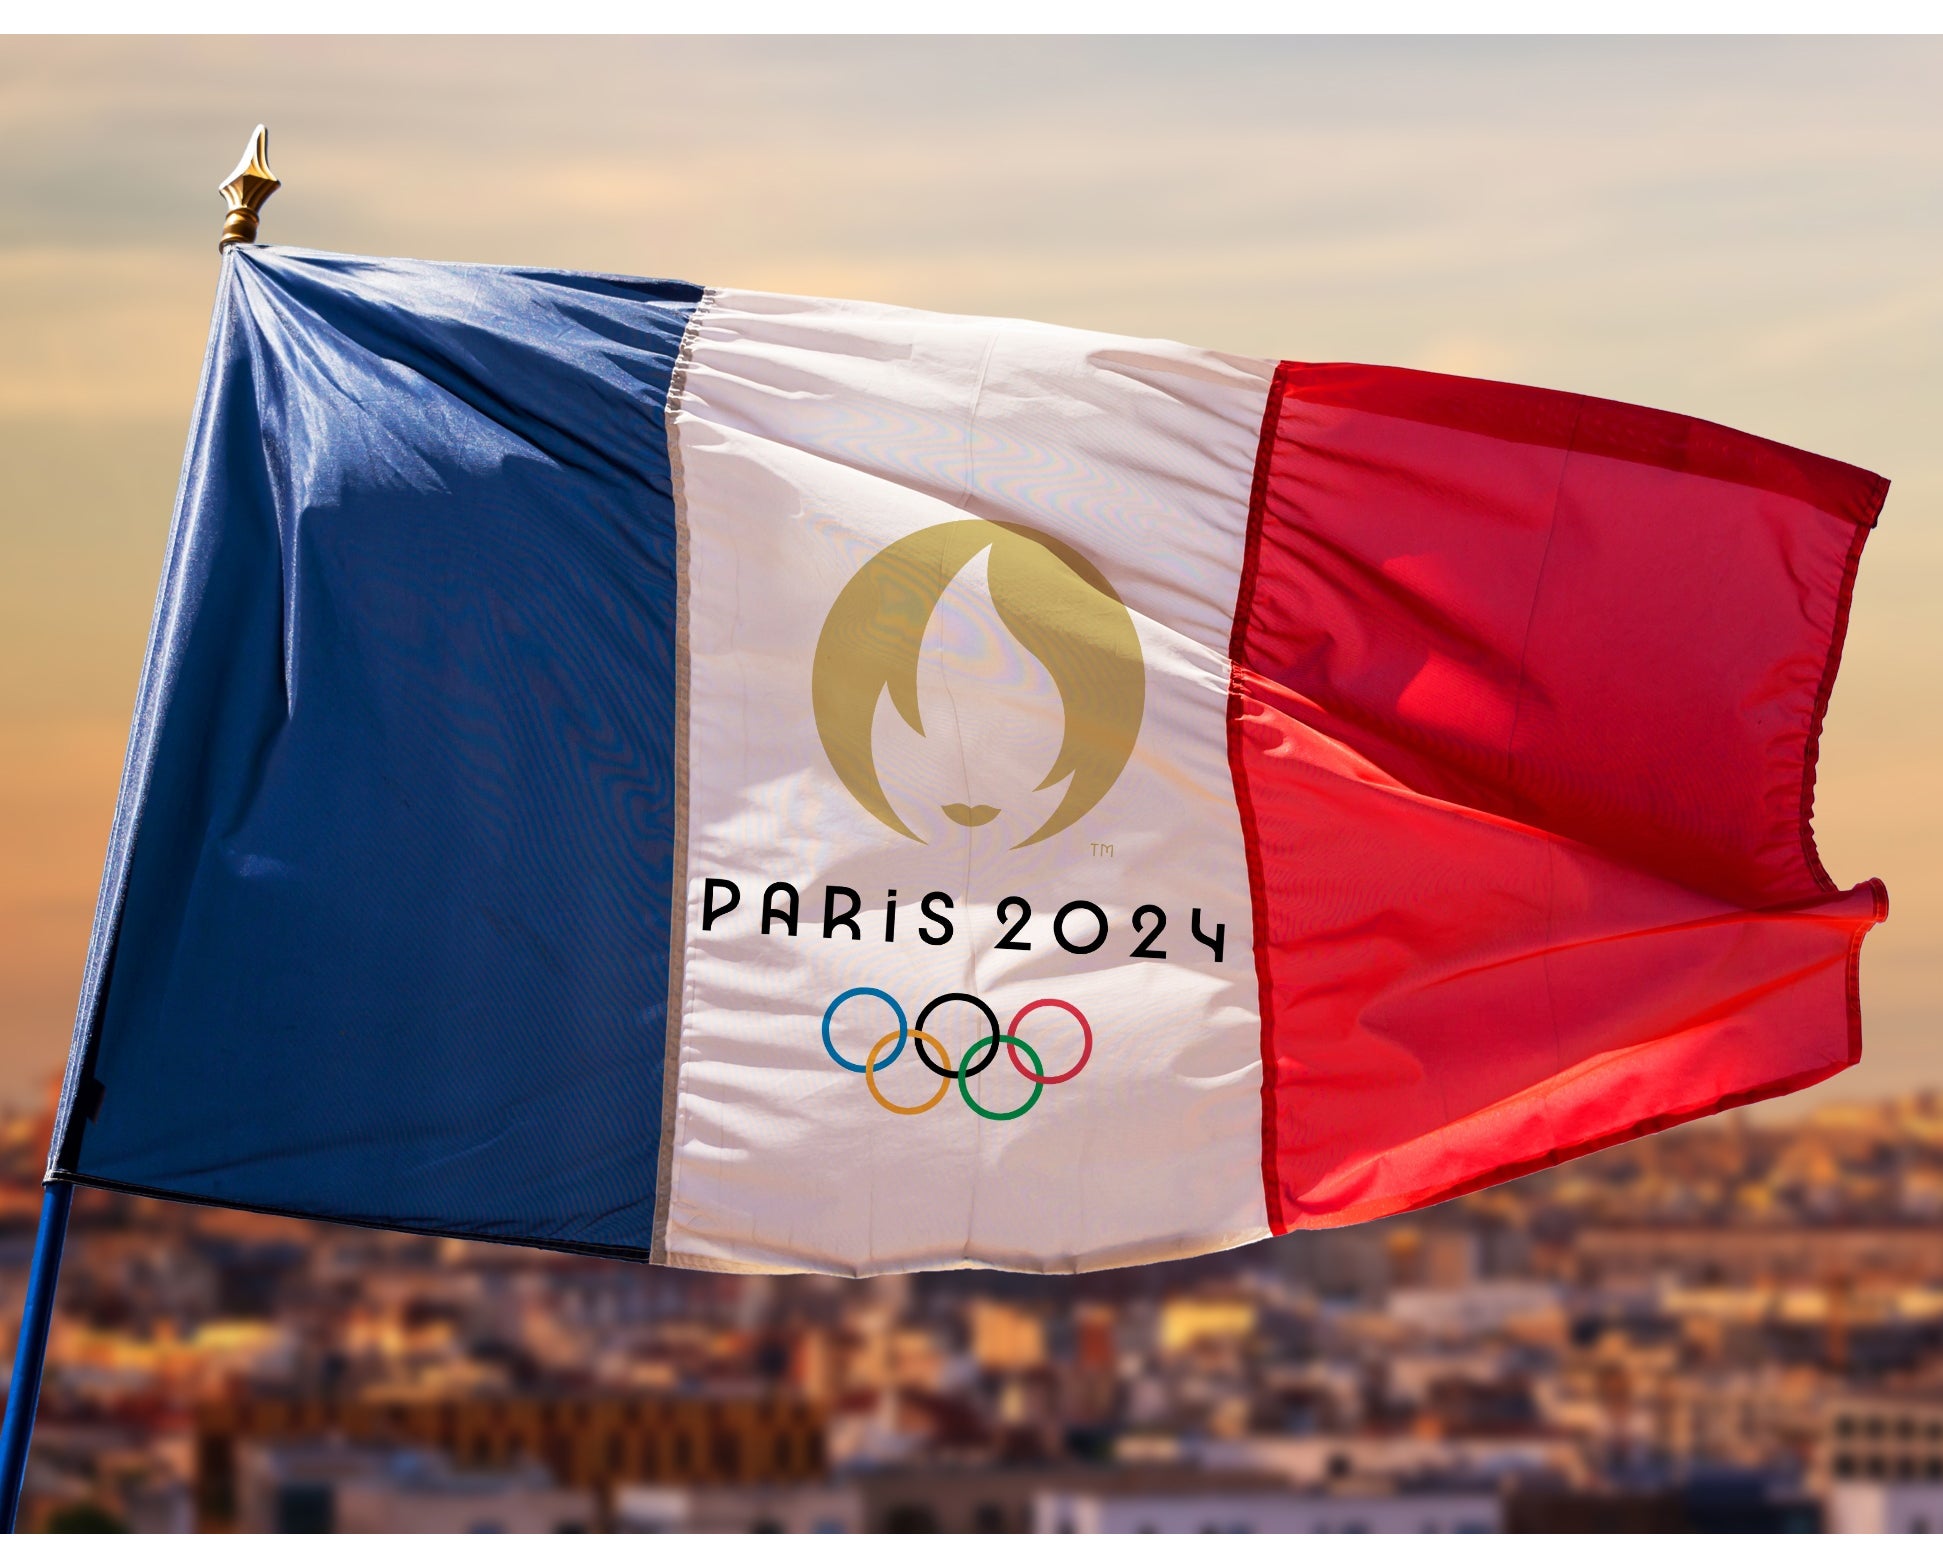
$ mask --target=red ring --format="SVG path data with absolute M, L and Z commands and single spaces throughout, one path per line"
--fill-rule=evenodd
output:
M 1021 1060 L 1016 1046 L 1008 1042 L 1007 1049 L 1015 1068 L 1028 1080 L 1041 1084 L 1059 1084 L 1076 1077 L 1088 1062 L 1093 1046 L 1090 1024 L 1078 1008 L 1066 1001 L 1057 999 L 1041 999 L 1028 1004 L 1016 1014 L 1007 1031 L 1007 1035 L 1018 1035 L 1021 1022 L 1032 1012 L 1043 1007 L 1054 1007 L 1067 1012 L 1079 1022 L 1083 1032 L 1083 1050 L 1077 1063 L 1069 1070 L 1059 1075 L 1043 1076 L 1028 1069 Z

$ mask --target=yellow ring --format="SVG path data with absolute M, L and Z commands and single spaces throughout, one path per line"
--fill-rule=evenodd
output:
M 898 1115 L 916 1115 L 924 1113 L 937 1105 L 955 1082 L 955 1075 L 941 1078 L 937 1090 L 929 1100 L 917 1106 L 900 1106 L 889 1101 L 877 1087 L 874 1071 L 878 1054 L 890 1043 L 899 1039 L 903 1031 L 893 1030 L 882 1037 L 872 1046 L 866 1058 L 864 1070 L 865 1081 L 870 1093 L 880 1106 Z M 909 1034 L 912 1038 L 926 1042 L 937 1050 L 947 1069 L 951 1067 L 948 1053 L 940 1040 L 926 1032 L 911 1030 Z

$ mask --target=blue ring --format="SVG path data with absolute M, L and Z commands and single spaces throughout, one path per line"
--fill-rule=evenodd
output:
M 839 1054 L 832 1041 L 830 1031 L 831 1021 L 838 1008 L 849 999 L 861 996 L 877 997 L 888 1005 L 897 1019 L 899 1036 L 898 1043 L 891 1053 L 875 1065 L 876 1071 L 888 1067 L 901 1053 L 910 1037 L 908 1020 L 899 1002 L 885 991 L 871 987 L 856 987 L 839 993 L 827 1007 L 822 1019 L 822 1040 L 827 1053 L 839 1066 L 860 1075 L 866 1070 L 862 1064 L 852 1063 Z

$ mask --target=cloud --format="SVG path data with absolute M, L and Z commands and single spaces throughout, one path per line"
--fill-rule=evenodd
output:
M 10 760 L 0 776 L 0 906 L 0 1074 L 0 1097 L 22 1101 L 63 1059 L 72 1022 L 125 740 L 124 726 L 111 720 L 0 721 L 0 753 Z
M 184 421 L 196 386 L 217 270 L 215 251 L 193 258 L 162 250 L 37 246 L 0 248 L 0 418 L 77 419 L 176 416 Z

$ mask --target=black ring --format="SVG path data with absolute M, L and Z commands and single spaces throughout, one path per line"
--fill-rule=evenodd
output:
M 958 1078 L 960 1072 L 939 1065 L 930 1056 L 922 1040 L 915 1038 L 916 1031 L 922 1031 L 932 1012 L 939 1006 L 952 1002 L 964 1002 L 977 1008 L 988 1022 L 989 1028 L 981 1038 L 990 1037 L 987 1049 L 975 1066 L 968 1060 L 962 1064 L 963 1076 L 975 1077 L 989 1066 L 997 1055 L 1001 1033 L 998 1019 L 988 1004 L 972 994 L 953 992 L 943 994 L 932 999 L 918 1015 L 913 1032 L 913 1042 L 917 1047 L 920 1060 L 935 1074 L 944 1078 Z

